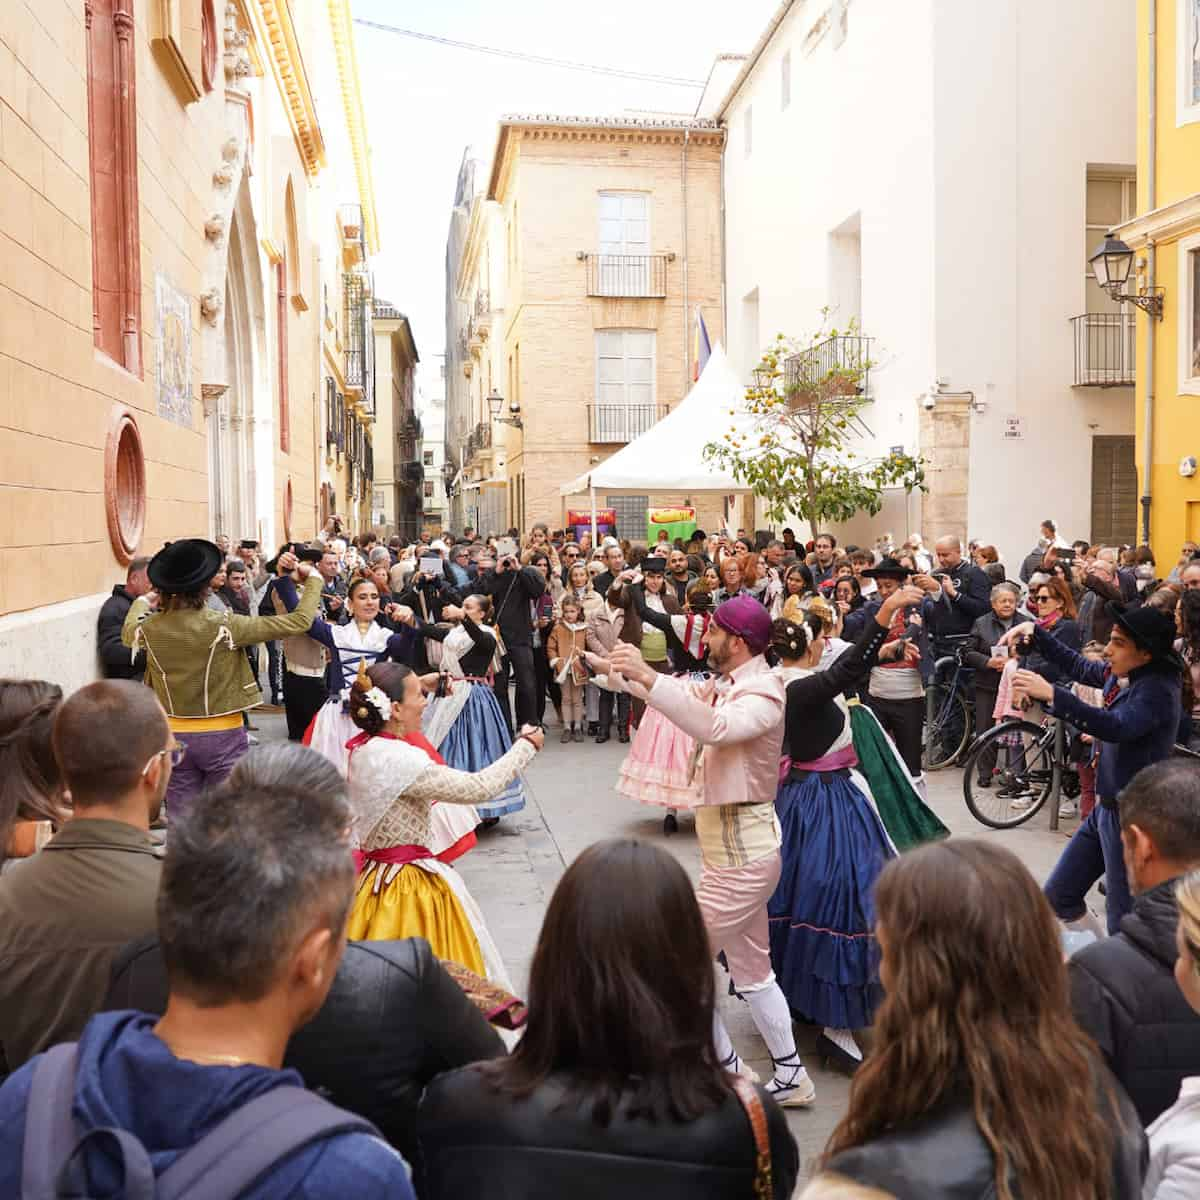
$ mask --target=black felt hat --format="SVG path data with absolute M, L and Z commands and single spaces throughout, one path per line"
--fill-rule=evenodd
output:
M 644 559 L 641 564 L 641 569 L 643 574 L 652 573 L 664 574 L 667 566 L 667 560 L 660 556 L 652 556 Z
M 1172 614 L 1147 606 L 1143 606 L 1122 611 L 1109 603 L 1108 611 L 1115 621 L 1130 637 L 1140 649 L 1151 654 L 1154 661 L 1175 660 L 1174 644 L 1177 634 L 1175 620 Z
M 905 579 L 915 573 L 910 569 L 904 566 L 896 559 L 892 557 L 883 557 L 877 566 L 861 571 L 862 577 L 873 578 L 886 578 Z
M 203 539 L 193 538 L 178 540 L 167 544 L 150 561 L 147 571 L 150 581 L 156 589 L 172 593 L 197 593 L 208 586 L 225 561 L 221 551 L 213 542 Z

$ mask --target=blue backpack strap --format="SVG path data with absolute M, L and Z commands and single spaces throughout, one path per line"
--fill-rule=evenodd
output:
M 271 1168 L 307 1144 L 339 1133 L 358 1132 L 380 1137 L 374 1126 L 363 1118 L 336 1107 L 307 1089 L 288 1085 L 272 1089 L 233 1112 L 178 1159 L 158 1178 L 157 1200 L 177 1200 L 202 1193 L 206 1200 L 233 1200 L 244 1193 Z M 192 1192 L 203 1180 L 203 1191 Z
M 122 1167 L 122 1187 L 117 1194 L 124 1200 L 155 1200 L 156 1196 L 153 1166 L 143 1144 L 133 1135 L 119 1128 L 96 1127 L 83 1135 L 73 1146 L 57 1177 L 53 1194 L 56 1200 L 90 1200 L 94 1193 L 89 1181 L 85 1160 L 86 1148 L 89 1143 L 110 1140 L 116 1143 Z
M 76 1128 L 72 1113 L 75 1086 L 77 1047 L 75 1043 L 63 1043 L 50 1048 L 35 1061 L 26 1105 L 22 1161 L 22 1200 L 55 1200 L 57 1174 L 70 1157 L 77 1140 Z

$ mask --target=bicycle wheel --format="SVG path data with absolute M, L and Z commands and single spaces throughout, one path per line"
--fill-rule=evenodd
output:
M 1054 759 L 1054 730 L 1028 721 L 1010 720 L 1000 723 L 977 739 L 964 766 L 963 789 L 966 805 L 975 818 L 989 827 L 999 829 L 1013 828 L 1027 821 L 1043 807 L 1052 790 Z M 992 788 L 979 788 L 978 769 L 981 757 L 993 750 L 996 756 L 991 772 Z
M 971 732 L 971 716 L 963 693 L 944 682 L 933 682 L 927 690 L 926 697 L 927 720 L 923 738 L 922 759 L 924 769 L 935 772 L 953 763 L 966 747 Z

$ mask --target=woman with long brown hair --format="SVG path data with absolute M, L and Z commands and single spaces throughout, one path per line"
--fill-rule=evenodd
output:
M 51 735 L 55 717 L 64 697 L 59 685 L 39 680 L 0 680 L 0 864 L 7 858 L 26 857 L 39 848 L 66 817 L 60 773 L 51 747 Z
M 716 987 L 705 926 L 689 878 L 675 857 L 646 842 L 614 838 L 591 846 L 569 866 L 550 900 L 530 970 L 527 1031 L 511 1056 L 443 1074 L 426 1090 L 418 1130 L 426 1176 L 422 1194 L 428 1200 L 470 1195 L 477 1200 L 521 1195 L 525 1200 L 556 1200 L 564 1196 L 653 1196 L 657 1199 L 756 1195 L 756 1141 L 742 1103 L 759 1112 L 769 1151 L 770 1181 L 776 1198 L 790 1197 L 797 1173 L 797 1151 L 782 1112 L 766 1090 L 723 1070 L 714 1047 L 713 1026 Z
M 875 1048 L 853 1079 L 848 1110 L 827 1144 L 823 1165 L 856 1181 L 884 1188 L 902 1198 L 1028 1200 L 1131 1200 L 1139 1195 L 1146 1142 L 1135 1111 L 1103 1065 L 1096 1047 L 1073 1021 L 1058 924 L 1041 889 L 1015 855 L 993 843 L 958 838 L 914 849 L 887 864 L 875 888 L 876 935 L 882 954 L 880 977 L 886 994 L 875 1021 Z

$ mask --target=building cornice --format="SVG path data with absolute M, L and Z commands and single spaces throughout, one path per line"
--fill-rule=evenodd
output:
M 355 167 L 360 203 L 363 209 L 364 225 L 368 253 L 376 253 L 380 248 L 371 162 L 365 115 L 359 83 L 359 74 L 349 0 L 328 0 L 330 23 L 352 154 Z
M 753 71 L 774 34 L 798 0 L 783 0 L 769 20 L 765 29 L 756 42 L 719 106 L 716 113 L 716 121 L 723 121 L 726 112 Z
M 1158 242 L 1172 240 L 1180 236 L 1200 230 L 1200 192 L 1136 217 L 1114 228 L 1113 232 L 1135 250 L 1146 246 L 1149 241 Z
M 500 121 L 486 196 L 490 200 L 500 200 L 500 184 L 508 165 L 514 143 L 525 139 L 544 142 L 682 145 L 686 139 L 690 144 L 722 147 L 726 131 L 715 122 L 706 118 L 667 120 L 636 118 L 569 117 L 548 115 L 517 115 L 505 117 Z
M 258 0 L 259 13 L 265 27 L 272 66 L 307 174 L 314 177 L 326 163 L 325 147 L 295 28 L 287 0 Z

